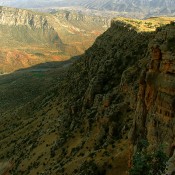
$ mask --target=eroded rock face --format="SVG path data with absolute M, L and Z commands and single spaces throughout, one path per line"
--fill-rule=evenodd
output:
M 6 7 L 0 7 L 0 24 L 5 25 L 7 25 L 12 26 L 12 25 L 16 26 L 20 25 L 21 26 L 25 26 L 37 28 L 51 28 L 51 27 L 48 23 L 47 19 L 43 15 L 35 14 L 34 13 L 27 10 L 22 9 L 18 9 Z
M 154 39 L 149 43 L 148 52 L 149 63 L 146 69 L 140 79 L 137 107 L 136 106 L 135 118 L 133 128 L 133 140 L 135 145 L 140 138 L 147 138 L 150 144 L 149 149 L 153 149 L 162 143 L 165 147 L 166 152 L 170 157 L 174 155 L 173 154 L 175 147 L 175 84 L 175 49 L 174 45 L 175 37 L 175 32 L 174 34 L 175 26 L 171 24 L 167 26 L 160 29 L 156 34 Z M 171 165 L 172 167 L 172 160 Z

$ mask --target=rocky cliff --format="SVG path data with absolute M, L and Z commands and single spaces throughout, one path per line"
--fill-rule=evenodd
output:
M 7 7 L 0 7 L 0 24 L 3 25 L 12 25 L 19 26 L 19 25 L 23 26 L 27 26 L 31 28 L 40 28 L 44 29 L 46 28 L 48 29 L 52 27 L 50 26 L 49 26 L 48 22 L 46 18 L 46 17 L 41 14 L 35 14 L 34 12 L 26 10 L 20 9 L 11 8 Z
M 147 138 L 150 144 L 150 149 L 154 149 L 160 144 L 164 144 L 167 154 L 171 157 L 174 153 L 175 146 L 174 133 L 175 135 L 174 126 L 174 117 L 175 113 L 174 108 L 175 93 L 174 92 L 175 86 L 174 82 L 175 78 L 174 75 L 175 71 L 174 69 L 175 49 L 174 45 L 175 39 L 175 34 L 174 32 L 175 26 L 173 21 L 172 24 L 161 28 L 157 31 L 155 36 L 153 40 L 149 44 L 148 49 L 148 53 L 147 58 L 149 58 L 149 63 L 142 72 L 139 84 L 139 88 L 137 104 L 134 121 L 133 127 L 133 131 L 132 135 L 134 138 L 133 140 L 135 144 L 139 142 L 137 141 L 142 138 Z M 175 167 L 175 162 L 171 162 L 174 166 L 170 171 L 174 171 Z
M 11 34 L 12 39 L 19 39 L 19 40 L 23 37 L 24 37 L 22 41 L 23 42 L 29 43 L 29 44 L 33 42 L 35 45 L 37 42 L 37 40 L 39 40 L 38 42 L 45 44 L 49 44 L 53 43 L 54 45 L 54 41 L 60 43 L 61 41 L 58 36 L 58 35 L 54 29 L 49 23 L 46 17 L 46 15 L 32 12 L 32 11 L 25 10 L 13 8 L 5 7 L 0 7 L 0 18 L 1 32 L 4 32 L 2 28 L 8 27 L 7 33 L 8 31 L 10 36 Z M 1 36 L 2 40 L 1 46 L 5 39 L 9 39 L 10 38 L 6 38 L 3 36 Z M 20 30 L 16 32 L 16 37 L 14 31 L 13 33 L 13 29 Z M 26 36 L 22 35 L 23 34 L 25 33 L 26 30 Z M 37 34 L 33 35 L 35 31 Z M 12 34 L 9 30 L 11 30 Z M 28 36 L 27 32 L 29 32 Z M 5 37 L 7 35 L 6 32 Z M 21 35 L 20 36 L 20 33 L 21 31 Z M 13 42 L 13 41 L 14 40 L 10 41 Z
M 127 22 L 128 19 L 122 20 L 120 18 L 112 21 L 111 26 L 104 34 L 97 38 L 94 44 L 86 51 L 84 55 L 70 67 L 66 75 L 58 84 L 49 91 L 36 99 L 11 112 L 2 114 L 0 126 L 1 138 L 0 136 L 1 159 L 11 159 L 14 163 L 13 174 L 57 174 L 79 175 L 84 174 L 99 175 L 127 175 L 133 153 L 137 148 L 140 139 L 148 140 L 150 144 L 148 150 L 151 151 L 161 143 L 167 145 L 164 150 L 170 158 L 173 154 L 174 150 L 174 111 L 173 107 L 174 103 L 174 86 L 173 82 L 174 78 L 174 42 L 175 35 L 174 31 L 175 27 L 173 18 L 157 18 L 157 21 L 164 21 L 164 25 L 158 28 L 153 32 L 148 25 L 146 30 L 145 26 L 139 25 L 140 21 L 135 20 Z M 173 166 L 173 156 L 169 163 L 169 172 L 173 171 L 171 167 Z M 148 21 L 142 21 L 143 24 Z M 155 19 L 151 22 L 154 23 Z
M 81 54 L 92 45 L 95 40 L 95 38 L 104 32 L 110 25 L 110 18 L 89 14 L 87 14 L 83 12 L 79 12 L 72 10 L 71 11 L 67 10 L 57 10 L 59 11 L 51 12 L 52 16 L 49 21 L 55 29 L 59 35 L 63 42 L 69 46 L 66 50 L 68 53 L 72 51 L 72 56 L 77 55 L 77 53 Z

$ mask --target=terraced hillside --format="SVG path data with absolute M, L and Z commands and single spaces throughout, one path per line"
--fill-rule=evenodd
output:
M 165 144 L 164 152 L 171 158 L 168 164 L 168 174 L 172 173 L 174 154 L 174 118 L 172 114 L 174 114 L 174 56 L 175 26 L 173 18 L 159 18 L 147 20 L 156 25 L 162 24 L 154 31 L 150 25 L 145 25 L 148 21 L 139 21 L 144 25 L 138 25 L 138 21 L 118 18 L 113 20 L 111 26 L 105 33 L 98 37 L 94 44 L 75 62 L 71 65 L 66 74 L 60 82 L 51 89 L 28 103 L 21 106 L 10 112 L 2 113 L 0 120 L 0 160 L 11 160 L 13 163 L 12 175 L 17 175 L 21 174 L 26 175 L 46 174 L 59 175 L 82 175 L 86 174 L 95 175 L 126 175 L 131 165 L 131 161 L 134 151 L 138 150 L 140 140 L 144 138 L 149 141 L 148 151 L 152 152 L 157 148 L 159 144 Z

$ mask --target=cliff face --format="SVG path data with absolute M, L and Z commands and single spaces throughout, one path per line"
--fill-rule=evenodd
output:
M 133 133 L 135 144 L 141 138 L 147 138 L 150 144 L 150 149 L 154 148 L 161 144 L 165 144 L 166 151 L 169 156 L 173 156 L 175 147 L 175 133 L 174 128 L 175 106 L 175 77 L 174 75 L 175 71 L 174 67 L 175 63 L 175 49 L 174 45 L 175 39 L 175 32 L 174 34 L 175 26 L 173 22 L 172 24 L 162 28 L 157 32 L 153 40 L 149 44 L 148 53 L 149 63 L 146 68 L 142 73 L 140 80 L 138 99 L 135 115 Z M 175 162 L 171 162 L 175 166 Z
M 4 133 L 0 137 L 1 158 L 13 158 L 15 163 L 14 167 L 12 171 L 14 175 L 19 173 L 34 174 L 41 173 L 50 174 L 73 174 L 78 175 L 82 174 L 121 175 L 126 175 L 128 170 L 128 163 L 132 155 L 131 143 L 136 149 L 139 139 L 147 139 L 150 144 L 149 151 L 153 149 L 161 143 L 165 143 L 167 146 L 165 150 L 169 156 L 173 156 L 174 146 L 174 117 L 174 42 L 174 23 L 159 28 L 154 32 L 145 32 L 134 25 L 139 21 L 134 21 L 128 24 L 126 20 L 115 19 L 108 30 L 104 34 L 97 38 L 96 42 L 69 69 L 66 76 L 61 80 L 59 84 L 43 95 L 19 108 L 11 112 L 4 113 L 0 125 L 0 132 Z M 171 23 L 167 17 L 164 24 Z M 161 17 L 160 22 L 164 21 Z M 172 166 L 172 160 L 169 164 Z M 10 145 L 7 149 L 6 145 Z M 11 124 L 9 127 L 9 120 Z
M 7 32 L 3 34 L 5 35 L 0 35 L 1 39 L 2 37 L 1 46 L 6 40 L 11 39 L 12 44 L 16 40 L 19 42 L 27 44 L 41 44 L 50 45 L 56 43 L 61 43 L 61 41 L 53 27 L 50 25 L 45 14 L 36 13 L 34 12 L 22 9 L 11 8 L 7 7 L 0 7 L 0 18 L 1 32 L 5 32 L 5 27 Z M 8 47 L 8 43 L 5 43 L 4 46 Z M 19 43 L 16 47 L 20 47 Z M 57 45 L 56 47 L 61 47 Z
M 51 17 L 49 21 L 55 29 L 59 35 L 62 41 L 70 47 L 64 48 L 66 49 L 65 51 L 69 53 L 73 56 L 81 53 L 81 54 L 92 45 L 95 40 L 95 38 L 101 34 L 109 28 L 110 24 L 110 19 L 106 17 L 102 17 L 95 15 L 88 15 L 82 12 L 71 11 L 61 10 L 57 10 L 59 11 L 53 12 Z
M 26 10 L 13 8 L 5 7 L 0 7 L 0 24 L 2 25 L 17 26 L 21 25 L 22 26 L 27 26 L 31 28 L 42 28 L 42 29 L 46 28 L 48 29 L 52 27 L 50 26 L 49 26 L 48 22 L 45 16 L 44 16 L 40 14 L 35 14 L 34 12 Z
M 109 26 L 110 20 L 109 18 L 105 17 L 97 16 L 93 16 L 92 14 L 92 16 L 85 14 L 81 13 L 83 12 L 69 11 L 63 10 L 61 11 L 61 10 L 55 13 L 52 13 L 60 19 L 66 19 L 68 21 L 75 21 L 80 22 L 85 21 L 83 22 L 89 23 L 93 21 L 97 23 L 103 23 L 104 26 Z

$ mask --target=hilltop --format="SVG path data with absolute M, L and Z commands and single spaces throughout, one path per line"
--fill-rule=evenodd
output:
M 122 23 L 121 25 L 126 25 L 127 28 L 129 24 L 130 28 L 131 26 L 130 30 L 133 29 L 137 31 L 138 32 L 152 32 L 156 30 L 156 29 L 165 25 L 169 23 L 174 21 L 175 17 L 154 17 L 148 18 L 144 20 L 135 19 L 131 18 L 117 17 L 118 18 L 113 18 L 112 22 L 117 23 L 115 22 Z

